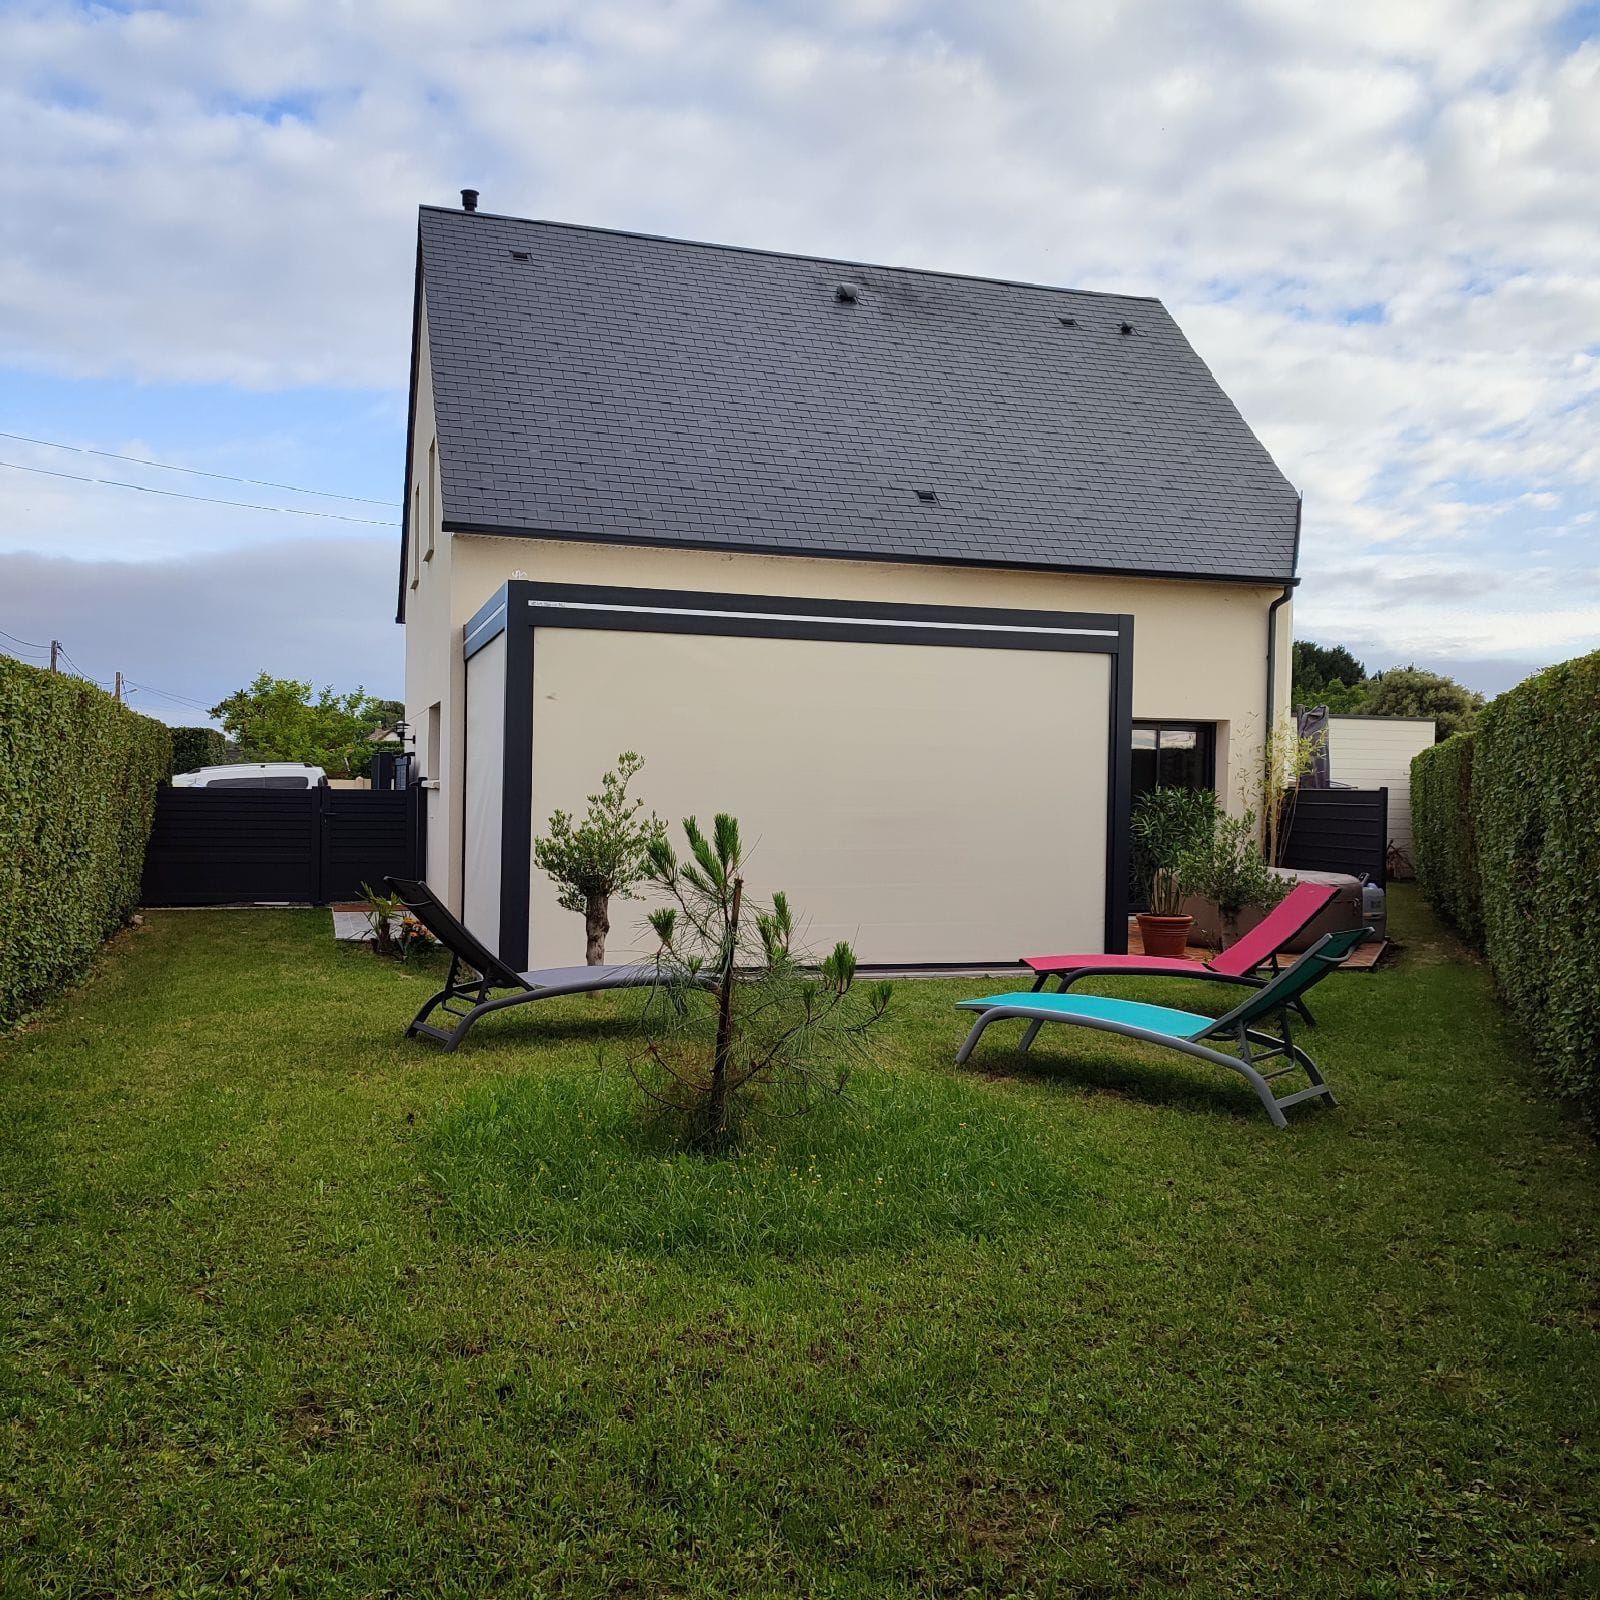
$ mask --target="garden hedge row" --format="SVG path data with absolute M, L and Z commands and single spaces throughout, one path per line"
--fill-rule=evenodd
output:
M 158 785 L 170 772 L 171 740 L 165 725 L 127 709 L 101 690 L 77 678 L 0 659 L 0 1028 L 9 1026 L 64 985 L 82 976 L 101 942 L 128 920 L 138 901 L 141 874 Z
M 170 730 L 172 739 L 171 773 L 175 774 L 192 771 L 203 766 L 223 764 L 226 758 L 227 748 L 225 737 L 218 729 L 207 727 L 175 727 Z
M 1482 947 L 1483 931 L 1475 835 L 1471 812 L 1472 779 L 1475 733 L 1457 734 L 1418 754 L 1412 761 L 1410 799 L 1417 881 L 1432 906 L 1476 946 Z
M 1419 834 L 1419 860 L 1430 863 L 1424 885 L 1436 905 L 1470 932 L 1473 901 L 1454 876 L 1474 851 L 1481 940 L 1509 1009 L 1558 1091 L 1580 1103 L 1590 1119 L 1600 1124 L 1600 652 L 1546 670 L 1498 698 L 1482 714 L 1468 755 L 1438 763 L 1440 749 L 1422 755 L 1413 769 L 1414 818 L 1419 774 L 1423 783 L 1426 842 Z M 1464 821 L 1458 792 L 1449 793 L 1452 781 L 1469 789 Z M 1450 761 L 1461 761 L 1452 780 Z

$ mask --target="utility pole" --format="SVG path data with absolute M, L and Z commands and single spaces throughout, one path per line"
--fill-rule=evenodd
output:
M 117 703 L 124 703 L 124 682 L 122 670 L 118 669 L 115 673 L 115 681 L 114 698 Z
M 59 658 L 62 646 L 59 640 L 52 639 L 50 646 L 50 671 L 55 672 L 60 671 Z

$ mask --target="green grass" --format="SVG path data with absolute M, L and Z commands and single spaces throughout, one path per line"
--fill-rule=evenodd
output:
M 455 1057 L 397 1038 L 428 978 L 333 944 L 322 913 L 158 914 L 111 950 L 95 980 L 0 1052 L 0 1595 L 1442 1596 L 1596 1593 L 1596 1157 L 1585 1137 L 1540 1095 L 1478 965 L 1399 893 L 1393 920 L 1408 949 L 1393 969 L 1329 979 L 1314 1047 L 1345 1104 L 1275 1133 L 1241 1082 L 1116 1041 L 1048 1032 L 1022 1065 L 997 1030 L 968 1070 L 951 1066 L 971 983 L 901 984 L 879 1078 L 815 1122 L 763 1135 L 731 1164 L 672 1156 L 632 1119 L 617 1075 L 629 996 L 558 1001 L 491 1019 Z M 1194 986 L 1146 985 L 1139 993 L 1182 1005 L 1220 998 Z
M 943 1076 L 858 1072 L 845 1100 L 823 1099 L 805 1118 L 752 1119 L 737 1154 L 716 1160 L 684 1153 L 671 1125 L 641 1114 L 640 1093 L 623 1067 L 603 1062 L 588 1072 L 518 1077 L 472 1096 L 442 1124 L 424 1160 L 460 1224 L 460 1237 L 486 1243 L 508 1239 L 637 1252 L 744 1258 L 807 1258 L 872 1247 L 905 1246 L 951 1232 L 977 1240 L 1060 1222 L 1080 1208 L 1083 1179 L 1073 1168 L 1089 1166 L 1082 1151 L 1054 1150 L 1022 1105 L 1002 1106 L 981 1087 Z

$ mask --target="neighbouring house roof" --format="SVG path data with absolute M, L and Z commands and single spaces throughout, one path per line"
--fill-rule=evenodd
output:
M 427 322 L 447 529 L 582 538 L 796 554 L 1285 582 L 1296 564 L 1297 495 L 1159 301 L 670 240 L 608 230 L 422 207 L 418 273 Z

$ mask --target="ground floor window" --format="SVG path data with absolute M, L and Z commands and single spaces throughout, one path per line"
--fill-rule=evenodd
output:
M 1213 724 L 1186 722 L 1135 722 L 1132 732 L 1131 790 L 1135 806 L 1143 794 L 1157 787 L 1213 788 L 1215 784 L 1215 728 Z

